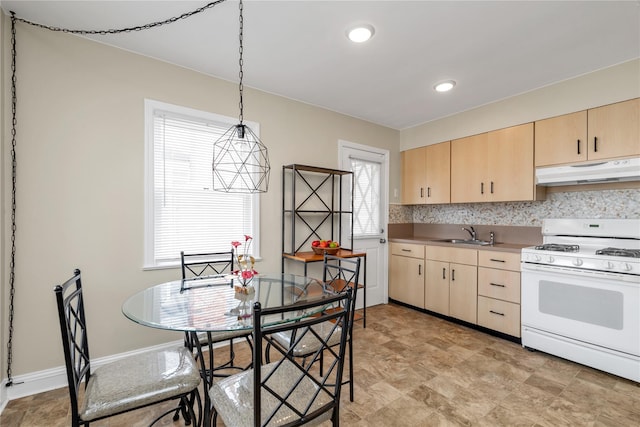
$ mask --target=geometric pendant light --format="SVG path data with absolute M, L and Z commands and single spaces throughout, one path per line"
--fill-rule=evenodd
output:
M 239 77 L 240 110 L 239 119 L 240 123 L 231 127 L 213 144 L 213 190 L 234 193 L 251 193 L 264 192 L 268 190 L 270 167 L 267 148 L 253 132 L 249 127 L 243 124 L 243 7 L 242 0 L 239 1 L 240 14 L 240 29 L 239 38 L 240 42 Z

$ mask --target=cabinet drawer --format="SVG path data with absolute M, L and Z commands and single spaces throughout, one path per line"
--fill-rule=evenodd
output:
M 391 254 L 410 257 L 424 259 L 424 246 L 415 244 L 396 243 L 392 242 L 390 246 L 391 246 Z
M 520 273 L 518 272 L 482 267 L 478 267 L 478 294 L 484 296 L 511 302 L 516 303 L 520 303 Z
M 505 270 L 520 271 L 520 266 L 521 254 L 519 253 L 502 252 L 492 251 L 484 251 L 480 250 L 478 253 L 478 265 L 485 267 L 496 268 Z
M 471 249 L 457 248 L 445 246 L 425 246 L 425 258 L 433 260 L 447 262 L 470 265 L 477 265 L 477 250 Z
M 521 337 L 520 318 L 520 305 L 513 303 L 498 300 L 481 296 L 478 296 L 478 325 L 516 337 Z

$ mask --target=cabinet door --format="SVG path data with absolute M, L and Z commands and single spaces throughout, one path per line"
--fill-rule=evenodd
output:
M 445 262 L 430 260 L 426 260 L 425 295 L 424 308 L 445 315 L 449 315 L 449 263 Z
M 551 118 L 535 122 L 535 166 L 544 166 L 583 161 L 587 160 L 587 110 Z
M 450 142 L 446 142 L 427 146 L 426 149 L 426 204 L 441 204 L 450 202 Z
M 475 266 L 473 266 L 451 263 L 450 268 L 449 295 L 449 316 L 474 324 L 477 324 L 477 271 Z
M 487 197 L 486 184 L 488 161 L 487 143 L 488 133 L 467 137 L 451 141 L 451 203 L 487 201 Z
M 392 255 L 390 260 L 389 277 L 389 297 L 395 300 L 420 308 L 424 308 L 424 261 L 421 259 Z
M 588 110 L 588 156 L 589 160 L 595 160 L 640 155 L 640 98 Z
M 426 197 L 426 159 L 427 147 L 408 150 L 401 153 L 402 171 L 402 204 L 420 204 L 425 203 Z
M 493 201 L 509 201 L 534 200 L 535 190 L 533 158 L 533 122 L 521 125 L 502 129 L 488 133 L 489 158 L 487 171 L 489 176 L 488 181 L 485 185 L 485 192 L 489 191 L 488 200 Z

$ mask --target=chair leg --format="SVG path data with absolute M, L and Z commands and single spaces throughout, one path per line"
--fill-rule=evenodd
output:
M 353 356 L 352 337 L 349 337 L 348 343 L 349 349 L 349 379 L 350 397 L 350 401 L 353 402 L 354 400 L 354 393 L 353 372 Z

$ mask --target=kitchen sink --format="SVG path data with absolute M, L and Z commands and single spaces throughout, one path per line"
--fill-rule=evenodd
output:
M 467 244 L 483 246 L 492 244 L 488 241 L 479 240 L 467 239 L 444 239 L 438 241 L 456 244 Z

